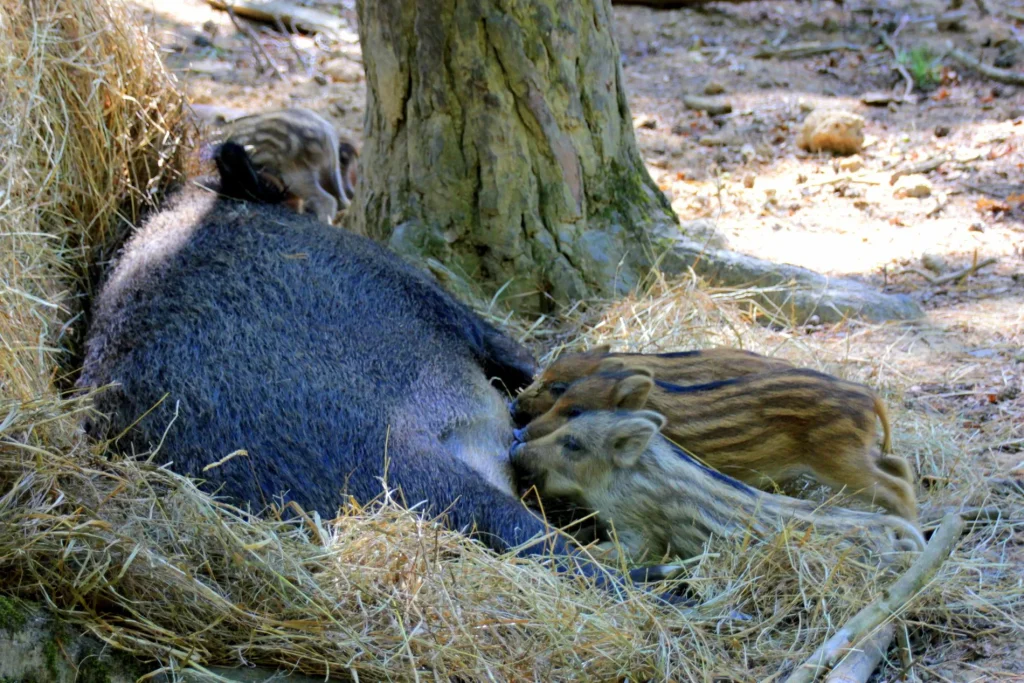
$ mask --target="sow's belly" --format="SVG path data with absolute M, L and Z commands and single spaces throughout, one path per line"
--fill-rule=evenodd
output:
M 393 415 L 396 428 L 436 441 L 442 448 L 485 478 L 490 484 L 512 496 L 517 495 L 509 453 L 513 440 L 514 425 L 509 408 L 509 400 L 504 393 L 491 385 L 483 374 L 474 369 L 472 377 L 456 384 L 460 390 L 458 397 L 450 396 L 448 401 L 437 402 L 437 387 L 418 387 L 432 398 L 418 397 L 404 402 Z M 439 410 L 439 405 L 444 405 L 447 410 Z

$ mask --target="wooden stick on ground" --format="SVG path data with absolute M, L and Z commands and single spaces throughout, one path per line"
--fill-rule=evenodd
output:
M 913 79 L 904 65 L 900 63 L 900 54 L 893 41 L 886 33 L 880 31 L 879 37 L 893 55 L 893 65 L 903 78 L 905 83 L 904 93 L 901 100 L 907 102 L 913 91 L 914 83 Z M 906 24 L 905 20 L 897 29 L 897 33 Z
M 865 46 L 844 42 L 820 43 L 813 42 L 809 43 L 798 43 L 783 47 L 766 47 L 760 49 L 752 56 L 756 59 L 779 58 L 798 58 L 840 51 L 861 51 Z
M 940 526 L 933 535 L 926 548 L 912 565 L 881 597 L 858 612 L 789 676 L 784 683 L 812 683 L 820 672 L 831 667 L 855 645 L 893 615 L 900 611 L 914 596 L 924 588 L 951 553 L 965 525 L 959 515 L 950 514 L 945 516 Z
M 935 277 L 919 269 L 913 268 L 904 269 L 902 272 L 916 274 L 927 280 L 930 284 L 938 286 L 961 280 L 966 277 L 973 274 L 980 269 L 997 263 L 998 259 L 990 257 L 959 270 L 948 273 L 939 277 Z
M 908 175 L 928 173 L 936 170 L 943 164 L 951 160 L 950 154 L 940 154 L 919 162 L 907 165 L 903 168 L 894 172 L 890 178 L 890 185 L 894 185 L 901 177 Z
M 950 45 L 948 48 L 948 55 L 961 64 L 977 71 L 989 79 L 1002 83 L 1019 86 L 1024 85 L 1024 73 L 1015 72 L 984 64 L 974 57 Z
M 261 57 L 266 61 L 267 66 L 278 79 L 284 80 L 284 76 L 281 69 L 251 29 L 240 22 L 237 17 L 232 3 L 228 2 L 224 7 L 227 12 L 232 23 L 238 31 L 247 37 L 250 42 L 250 48 L 253 54 L 256 65 L 258 71 L 262 72 Z
M 825 679 L 825 683 L 865 683 L 878 666 L 896 633 L 896 624 L 889 623 L 883 625 L 863 641 L 857 649 L 849 653 L 830 673 Z

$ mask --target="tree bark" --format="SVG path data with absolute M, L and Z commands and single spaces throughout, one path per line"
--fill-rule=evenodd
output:
M 442 263 L 449 276 L 487 295 L 499 292 L 502 299 L 518 310 L 542 311 L 589 296 L 620 294 L 633 289 L 667 245 L 654 235 L 678 233 L 676 217 L 647 172 L 637 150 L 617 48 L 611 33 L 612 14 L 609 0 L 358 0 L 359 29 L 367 78 L 367 109 L 355 210 L 348 211 L 347 227 L 390 244 L 396 251 L 421 261 Z

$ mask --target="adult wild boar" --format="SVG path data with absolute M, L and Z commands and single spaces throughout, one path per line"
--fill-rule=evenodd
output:
M 279 206 L 235 201 L 196 186 L 184 190 L 140 229 L 128 243 L 96 301 L 80 387 L 115 386 L 97 395 L 97 408 L 109 417 L 93 419 L 86 429 L 98 438 L 115 438 L 118 450 L 143 453 L 160 444 L 159 459 L 178 471 L 206 479 L 210 489 L 259 509 L 279 496 L 330 516 L 348 494 L 365 503 L 381 494 L 384 479 L 409 505 L 422 504 L 428 514 L 446 513 L 449 524 L 458 530 L 474 527 L 484 542 L 501 551 L 544 533 L 544 523 L 517 500 L 507 456 L 513 429 L 505 396 L 531 382 L 535 362 L 522 347 L 460 304 L 429 278 L 370 240 L 323 224 Z M 263 191 L 240 146 L 227 144 L 217 158 L 226 193 L 257 198 Z M 204 472 L 204 467 L 241 448 L 248 452 Z

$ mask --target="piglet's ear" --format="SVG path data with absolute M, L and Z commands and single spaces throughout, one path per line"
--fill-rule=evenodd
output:
M 609 355 L 611 348 L 610 344 L 602 344 L 589 349 L 586 353 L 587 355 L 599 357 Z
M 645 406 L 650 392 L 653 386 L 653 381 L 648 375 L 634 374 L 620 380 L 615 386 L 612 397 L 615 408 L 627 410 L 639 410 Z
M 616 467 L 626 469 L 634 466 L 646 449 L 651 439 L 659 430 L 659 426 L 648 418 L 643 415 L 650 411 L 643 411 L 640 416 L 625 418 L 618 422 L 608 436 L 606 446 L 610 450 L 613 462 Z
M 649 421 L 656 426 L 657 431 L 663 429 L 667 422 L 667 419 L 661 414 L 655 411 L 649 410 L 644 410 L 635 412 L 634 417 L 641 418 Z
M 626 367 L 624 361 L 618 358 L 610 357 L 603 360 L 597 365 L 597 373 L 607 373 L 623 371 Z

